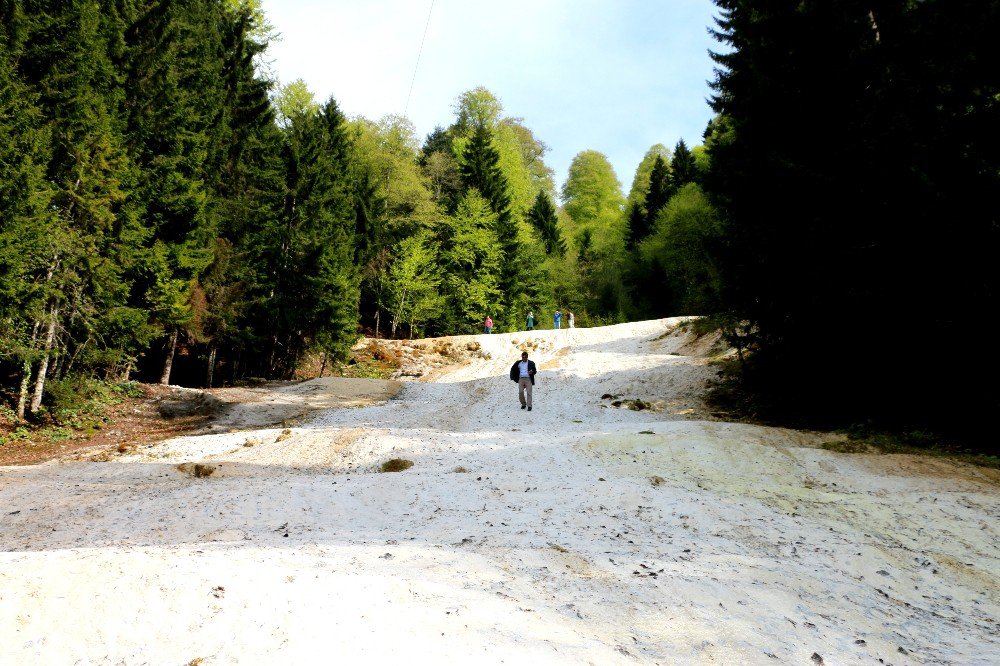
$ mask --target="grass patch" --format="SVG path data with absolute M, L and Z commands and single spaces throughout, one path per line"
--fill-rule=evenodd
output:
M 726 319 L 718 315 L 710 315 L 686 320 L 678 324 L 677 329 L 684 331 L 688 331 L 699 337 L 724 330 L 726 323 Z
M 822 443 L 821 448 L 833 452 L 845 454 L 903 454 L 944 458 L 979 466 L 1000 469 L 1000 457 L 980 453 L 967 449 L 937 434 L 926 431 L 898 431 L 874 430 L 868 427 L 854 427 L 846 431 L 847 439 Z
M 844 447 L 856 447 L 864 450 L 844 452 L 859 452 L 872 451 L 884 454 L 905 454 L 947 458 L 979 466 L 1000 469 L 1000 457 L 976 452 L 936 433 L 924 430 L 896 431 L 876 430 L 863 426 L 857 426 L 847 430 L 848 438 Z
M 399 472 L 410 468 L 414 465 L 413 461 L 404 459 L 394 458 L 383 463 L 380 468 L 381 472 L 385 473 L 392 472 Z
M 871 452 L 869 446 L 863 442 L 852 440 L 844 440 L 842 441 L 832 441 L 821 444 L 821 448 L 834 452 L 848 454 L 858 454 Z

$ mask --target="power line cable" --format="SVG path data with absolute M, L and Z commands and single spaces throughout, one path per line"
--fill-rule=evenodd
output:
M 412 94 L 422 52 L 427 34 L 435 0 L 431 0 L 430 6 L 427 17 L 416 61 L 409 91 L 404 109 L 403 117 L 407 117 L 408 108 Z

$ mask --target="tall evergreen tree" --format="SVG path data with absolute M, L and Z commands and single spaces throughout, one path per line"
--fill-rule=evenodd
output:
M 151 5 L 138 15 L 126 34 L 130 47 L 126 56 L 129 102 L 129 139 L 141 174 L 136 192 L 145 205 L 144 224 L 153 231 L 147 280 L 154 321 L 163 328 L 167 341 L 160 382 L 168 384 L 177 343 L 185 326 L 195 318 L 191 300 L 193 289 L 212 259 L 211 248 L 218 227 L 211 192 L 212 176 L 224 162 L 222 136 L 228 128 L 222 120 L 225 95 L 222 61 L 222 13 L 218 3 L 196 0 L 186 3 L 167 3 Z
M 17 414 L 22 420 L 25 416 L 29 384 L 37 353 L 38 328 L 35 323 L 40 321 L 49 296 L 44 279 L 49 260 L 55 251 L 48 227 L 52 223 L 51 206 L 52 191 L 45 177 L 45 167 L 50 150 L 50 136 L 43 126 L 42 114 L 29 90 L 19 80 L 14 64 L 20 50 L 16 30 L 17 14 L 1 10 L 0 45 L 0 364 L 7 360 L 20 375 Z
M 436 324 L 444 329 L 440 333 L 456 333 L 474 330 L 485 317 L 497 313 L 504 295 L 500 285 L 503 258 L 496 234 L 496 214 L 488 201 L 474 188 L 463 196 L 455 214 L 444 219 L 438 231 L 441 269 L 444 277 L 441 291 L 446 303 L 441 321 Z
M 683 139 L 680 139 L 675 147 L 670 165 L 670 182 L 673 193 L 676 192 L 689 183 L 697 181 L 697 167 L 695 159 L 693 155 L 686 145 Z
M 23 15 L 30 16 L 17 69 L 24 83 L 39 93 L 38 102 L 52 123 L 52 151 L 47 161 L 47 179 L 53 190 L 48 236 L 53 244 L 43 279 L 48 296 L 43 316 L 36 323 L 41 356 L 35 375 L 31 412 L 39 410 L 50 369 L 66 370 L 74 359 L 86 363 L 87 355 L 98 348 L 95 337 L 113 349 L 118 342 L 107 338 L 123 330 L 109 319 L 121 313 L 130 292 L 128 272 L 137 262 L 136 248 L 144 235 L 138 224 L 139 202 L 131 196 L 136 174 L 123 140 L 124 127 L 119 110 L 125 100 L 119 72 L 112 58 L 120 40 L 120 27 L 114 12 L 104 12 L 97 2 L 72 3 L 26 2 Z
M 527 216 L 528 220 L 538 232 L 541 238 L 547 254 L 556 254 L 561 257 L 565 255 L 566 245 L 558 225 L 558 219 L 555 206 L 546 193 L 540 190 L 532 207 Z
M 486 124 L 477 124 L 463 155 L 464 160 L 460 170 L 463 186 L 467 189 L 474 189 L 484 197 L 496 215 L 495 232 L 499 245 L 501 261 L 500 288 L 508 305 L 514 301 L 522 289 L 517 226 L 511 212 L 507 181 L 499 168 L 499 154 L 492 144 L 492 135 Z
M 657 155 L 650 174 L 649 187 L 644 202 L 643 208 L 644 216 L 640 217 L 633 212 L 637 209 L 633 208 L 629 218 L 629 240 L 631 244 L 637 244 L 648 236 L 659 213 L 669 200 L 675 191 L 668 164 L 661 156 Z
M 994 197 L 1000 175 L 995 124 L 1000 74 L 990 42 L 1000 23 L 997 3 L 927 2 L 765 3 L 749 0 L 716 0 L 722 11 L 717 35 L 729 48 L 715 57 L 720 64 L 713 107 L 726 118 L 732 134 L 709 145 L 711 171 L 707 184 L 728 219 L 728 251 L 722 256 L 725 301 L 736 317 L 753 324 L 757 386 L 789 410 L 836 417 L 840 423 L 874 418 L 917 427 L 961 424 L 970 412 L 989 413 L 998 405 L 979 391 L 953 393 L 953 388 L 974 385 L 972 375 L 959 364 L 917 364 L 925 339 L 954 339 L 965 324 L 953 313 L 995 310 L 996 272 L 986 268 L 999 238 Z M 845 311 L 864 326 L 830 326 L 830 317 Z M 802 377 L 801 361 L 809 357 L 812 377 Z M 912 327 L 919 320 L 921 336 Z
M 353 186 L 350 180 L 351 159 L 346 120 L 332 97 L 316 115 L 304 117 L 290 127 L 288 158 L 288 189 L 285 202 L 284 224 L 275 258 L 277 273 L 270 313 L 272 334 L 269 373 L 290 376 L 302 354 L 311 346 L 342 359 L 357 337 L 359 272 L 354 264 L 355 203 Z

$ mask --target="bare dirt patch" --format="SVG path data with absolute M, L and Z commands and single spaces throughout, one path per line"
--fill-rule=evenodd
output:
M 314 379 L 303 382 L 275 382 L 252 388 L 228 388 L 211 390 L 211 394 L 222 403 L 220 416 L 207 428 L 212 433 L 254 429 L 274 425 L 293 426 L 315 413 L 329 409 L 359 407 L 385 401 L 396 395 L 403 385 L 399 381 L 361 378 L 328 377 Z
M 0 465 L 33 465 L 56 459 L 106 461 L 135 452 L 140 447 L 187 434 L 216 433 L 267 427 L 275 425 L 292 426 L 317 412 L 337 408 L 361 407 L 390 399 L 401 389 L 399 381 L 339 378 L 316 379 L 303 382 L 267 382 L 257 387 L 231 387 L 207 390 L 186 389 L 159 385 L 142 385 L 144 396 L 128 399 L 107 409 L 105 426 L 93 433 L 76 432 L 63 441 L 53 441 L 41 436 L 0 445 Z
M 141 385 L 144 395 L 136 398 L 127 398 L 119 404 L 107 407 L 107 424 L 90 435 L 79 431 L 63 441 L 53 441 L 42 436 L 8 443 L 0 447 L 0 466 L 13 465 L 33 465 L 59 458 L 82 459 L 101 454 L 108 457 L 127 452 L 139 444 L 156 442 L 199 430 L 211 421 L 213 412 L 194 410 L 184 415 L 169 417 L 161 413 L 160 407 L 165 401 L 177 402 L 184 392 L 171 387 L 152 384 Z

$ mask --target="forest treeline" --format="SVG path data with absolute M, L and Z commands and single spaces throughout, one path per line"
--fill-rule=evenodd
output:
M 143 378 L 205 387 L 251 377 L 290 378 L 305 359 L 342 360 L 361 333 L 394 337 L 478 332 L 488 314 L 499 331 L 520 330 L 530 309 L 544 325 L 556 308 L 574 311 L 579 326 L 684 314 L 711 314 L 742 353 L 739 378 L 762 417 L 781 412 L 835 425 L 880 416 L 902 423 L 941 425 L 997 405 L 992 394 L 973 389 L 975 364 L 932 355 L 968 334 L 969 316 L 995 304 L 997 145 L 997 66 L 986 42 L 998 16 L 994 3 L 934 0 L 836 4 L 720 0 L 712 120 L 699 147 L 672 140 L 649 148 L 626 194 L 605 155 L 591 149 L 578 154 L 558 191 L 542 140 L 485 88 L 466 91 L 454 103 L 454 116 L 423 138 L 405 117 L 347 118 L 333 99 L 317 102 L 301 80 L 278 86 L 264 67 L 271 31 L 254 0 L 0 0 L 0 389 L 12 420 L 43 410 L 47 380 Z
M 561 193 L 544 158 L 546 147 L 519 118 L 507 116 L 498 98 L 482 87 L 458 97 L 453 120 L 421 140 L 405 117 L 346 118 L 333 99 L 318 103 L 301 80 L 277 87 L 260 66 L 270 33 L 257 4 L 217 0 L 158 2 L 85 1 L 69 3 L 20 0 L 0 4 L 0 130 L 3 227 L 0 233 L 0 364 L 7 404 L 20 419 L 41 409 L 46 381 L 76 375 L 210 385 L 246 377 L 290 377 L 306 355 L 341 360 L 359 335 L 438 335 L 477 332 L 488 314 L 500 330 L 518 330 L 531 309 L 541 318 L 559 308 L 574 311 L 581 326 L 638 316 L 623 276 L 653 237 L 654 220 L 671 195 L 695 180 L 695 160 L 680 142 L 676 159 L 657 145 L 640 167 L 629 205 L 635 224 L 626 223 L 624 195 L 607 158 L 592 150 L 577 156 Z M 685 191 L 687 206 L 708 210 L 701 194 Z

